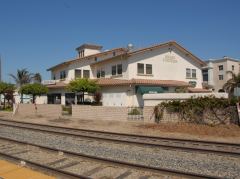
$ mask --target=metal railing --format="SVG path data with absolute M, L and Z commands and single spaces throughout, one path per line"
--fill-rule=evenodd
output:
M 128 120 L 143 120 L 143 107 L 128 107 Z

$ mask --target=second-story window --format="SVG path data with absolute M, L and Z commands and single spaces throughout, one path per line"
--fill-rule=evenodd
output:
M 223 75 L 219 75 L 219 80 L 223 80 Z
M 102 67 L 101 72 L 101 77 L 105 77 L 105 71 Z
M 105 76 L 105 71 L 102 67 L 101 69 L 98 69 L 97 72 L 97 78 L 102 78 L 100 77 L 104 78 Z
M 118 64 L 117 67 L 117 74 L 120 75 L 122 74 L 122 64 Z
M 232 65 L 232 71 L 234 71 L 234 65 Z
M 97 78 L 100 78 L 101 76 L 101 71 L 99 70 L 97 70 Z
M 90 78 L 90 70 L 83 70 L 83 78 Z
M 137 73 L 140 74 L 144 74 L 144 64 L 140 63 L 137 63 Z
M 115 64 L 113 67 L 112 65 L 112 74 L 113 76 L 116 75 L 117 69 L 116 71 L 117 68 Z
M 219 65 L 218 68 L 219 66 L 219 71 L 222 71 L 223 69 L 223 65 Z
M 66 71 L 61 71 L 60 74 L 60 79 L 65 79 L 66 77 Z
M 208 79 L 208 69 L 203 69 L 202 71 L 203 77 L 203 81 L 206 81 L 207 83 Z
M 54 73 L 52 76 L 53 81 L 54 80 L 56 80 L 56 75 Z
M 81 78 L 82 77 L 81 70 L 79 69 L 75 69 L 75 78 Z
M 146 64 L 146 74 L 147 74 L 151 75 L 152 73 L 152 64 Z
M 196 78 L 196 69 L 192 69 L 192 78 Z
M 112 68 L 112 76 L 121 75 L 122 75 L 122 64 L 116 64 L 118 65 L 113 65 Z
M 186 68 L 186 78 L 191 78 L 191 69 L 190 68 Z

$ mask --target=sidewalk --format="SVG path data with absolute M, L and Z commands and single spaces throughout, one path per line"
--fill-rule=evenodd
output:
M 68 118 L 66 117 L 58 119 L 54 118 L 43 118 L 45 117 L 37 118 L 27 118 L 29 117 L 22 118 L 14 117 L 14 120 L 21 121 L 43 124 L 66 127 L 71 127 L 75 128 L 96 130 L 114 132 L 135 134 L 155 136 L 166 137 L 182 138 L 187 139 L 194 139 L 215 141 L 230 142 L 236 143 L 240 143 L 240 127 L 233 125 L 226 125 L 213 127 L 204 125 L 189 124 L 183 123 L 167 123 L 155 124 L 145 123 L 141 121 L 140 122 L 134 121 L 129 121 L 123 122 L 119 121 L 95 120 L 94 121 L 88 120 Z M 11 114 L 9 114 L 0 112 L 0 118 L 13 120 Z

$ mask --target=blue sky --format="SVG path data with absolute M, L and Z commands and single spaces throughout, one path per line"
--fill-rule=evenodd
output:
M 153 0 L 90 0 L 86 1 L 76 0 L 0 0 L 0 52 L 2 59 L 3 80 L 10 81 L 9 73 L 15 73 L 18 68 L 26 68 L 32 72 L 40 72 L 44 79 L 49 79 L 50 75 L 46 69 L 67 59 L 74 58 L 76 55 L 75 48 L 85 42 L 103 45 L 105 49 L 117 47 L 124 47 L 129 43 L 133 43 L 135 47 L 144 47 L 153 44 L 174 40 L 180 43 L 194 54 L 202 59 L 217 58 L 223 57 L 224 55 L 240 59 L 240 0 L 173 0 L 169 1 Z

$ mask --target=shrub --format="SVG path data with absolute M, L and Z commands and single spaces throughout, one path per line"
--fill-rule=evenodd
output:
M 136 108 L 135 108 L 131 109 L 131 111 L 127 114 L 130 115 L 140 115 L 142 113 Z
M 72 106 L 62 106 L 62 111 L 67 113 L 69 115 L 73 114 L 72 113 Z
M 231 107 L 236 105 L 237 99 L 231 99 L 217 98 L 213 96 L 204 96 L 206 97 L 191 98 L 184 101 L 180 101 L 174 100 L 176 101 L 163 102 L 155 107 L 154 110 L 155 122 L 159 123 L 160 121 L 163 117 L 164 110 L 165 110 L 170 113 L 177 113 L 182 120 L 189 122 L 199 123 L 206 124 L 206 119 L 215 125 L 216 124 L 224 124 L 229 118 L 233 118 L 234 117 L 233 110 Z M 236 106 L 235 109 L 236 111 Z

